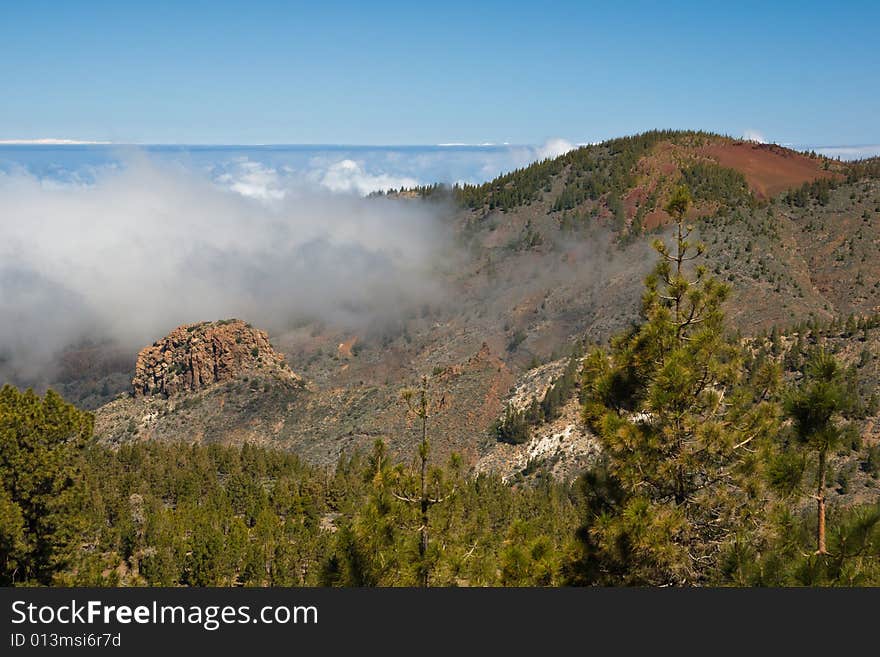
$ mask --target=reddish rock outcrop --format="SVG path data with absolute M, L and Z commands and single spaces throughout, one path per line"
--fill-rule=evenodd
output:
M 179 326 L 167 336 L 140 351 L 132 384 L 134 396 L 161 394 L 167 396 L 189 391 L 195 391 L 214 384 L 230 380 L 246 372 L 269 375 L 295 382 L 301 381 L 300 377 L 289 370 L 283 356 L 273 349 L 265 332 L 236 319 Z

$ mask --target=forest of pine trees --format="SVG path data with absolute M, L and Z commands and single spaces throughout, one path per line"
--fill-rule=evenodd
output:
M 290 453 L 248 445 L 234 447 L 138 442 L 113 449 L 91 441 L 91 418 L 50 392 L 44 397 L 5 386 L 0 393 L 0 585 L 186 585 L 190 586 L 395 585 L 480 585 L 560 585 L 562 555 L 569 550 L 578 523 L 576 490 L 547 480 L 523 490 L 509 487 L 496 476 L 466 477 L 457 458 L 446 464 L 431 463 L 427 441 L 423 442 L 424 472 L 418 454 L 413 465 L 393 462 L 380 441 L 370 453 L 350 455 L 331 470 L 306 465 Z M 424 532 L 422 497 L 426 498 L 431 533 Z M 414 401 L 414 413 L 421 413 L 420 399 Z
M 530 426 L 553 419 L 561 405 L 579 390 L 584 422 L 600 441 L 601 458 L 572 484 L 538 476 L 513 486 L 492 475 L 469 473 L 455 455 L 445 464 L 432 459 L 432 414 L 437 410 L 428 378 L 403 395 L 404 407 L 417 421 L 420 448 L 408 461 L 393 458 L 380 440 L 369 453 L 348 454 L 332 469 L 312 466 L 287 453 L 261 447 L 136 442 L 113 447 L 94 441 L 92 418 L 50 391 L 44 396 L 6 386 L 0 392 L 0 585 L 376 586 L 725 585 L 880 585 L 880 503 L 833 505 L 827 496 L 836 461 L 859 441 L 856 423 L 869 405 L 851 372 L 820 346 L 795 344 L 783 355 L 778 332 L 760 340 L 769 345 L 757 353 L 726 329 L 722 304 L 731 291 L 699 264 L 706 247 L 693 241 L 685 218 L 692 197 L 682 186 L 664 208 L 677 222 L 672 245 L 654 242 L 660 260 L 646 282 L 641 323 L 584 356 L 578 352 L 539 402 L 524 410 L 509 409 L 494 429 L 498 438 L 512 442 L 526 440 Z M 870 450 L 862 468 L 877 477 L 880 458 Z M 857 334 L 863 325 L 855 318 L 839 328 Z M 783 377 L 783 368 L 797 368 L 797 376 Z

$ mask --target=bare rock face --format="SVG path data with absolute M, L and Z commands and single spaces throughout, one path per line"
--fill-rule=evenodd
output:
M 217 383 L 227 381 L 247 372 L 267 375 L 300 383 L 300 377 L 290 371 L 283 356 L 273 349 L 265 332 L 236 319 L 179 326 L 165 337 L 140 351 L 132 384 L 134 396 L 163 395 L 167 397 L 183 392 L 195 391 Z

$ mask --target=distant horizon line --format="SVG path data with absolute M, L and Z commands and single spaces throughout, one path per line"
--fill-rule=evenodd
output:
M 21 146 L 76 146 L 89 145 L 112 146 L 173 146 L 182 147 L 189 146 L 212 147 L 265 147 L 296 146 L 311 147 L 404 148 L 432 147 L 437 148 L 490 148 L 531 147 L 540 146 L 541 144 L 502 142 L 484 142 L 478 143 L 456 142 L 432 143 L 350 143 L 340 142 L 334 143 L 324 142 L 152 142 L 94 140 L 63 139 L 57 138 L 38 138 L 36 139 L 0 139 L 0 146 L 16 145 Z M 577 143 L 576 146 L 589 145 L 586 143 Z
M 458 142 L 426 143 L 375 143 L 283 142 L 149 142 L 69 139 L 65 138 L 15 138 L 11 139 L 0 139 L 0 147 L 9 146 L 96 146 L 119 147 L 171 147 L 184 148 L 188 147 L 209 148 L 275 148 L 286 147 L 343 149 L 348 148 L 364 149 L 375 148 L 411 148 L 486 149 L 531 148 L 540 147 L 542 143 L 482 142 L 478 143 Z M 880 141 L 859 143 L 814 145 L 815 144 L 797 144 L 790 142 L 777 142 L 769 140 L 761 143 L 773 144 L 796 150 L 821 149 L 880 149 Z M 603 140 L 571 143 L 573 147 L 577 148 L 599 144 L 614 138 Z M 749 141 L 746 137 L 727 136 L 731 138 Z

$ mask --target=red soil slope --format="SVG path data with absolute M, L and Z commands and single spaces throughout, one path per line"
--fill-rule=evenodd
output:
M 743 173 L 750 187 L 758 198 L 768 198 L 784 191 L 821 178 L 832 178 L 840 176 L 824 169 L 822 160 L 812 158 L 776 145 L 741 141 L 709 144 L 702 148 L 702 153 L 725 167 L 733 168 Z

